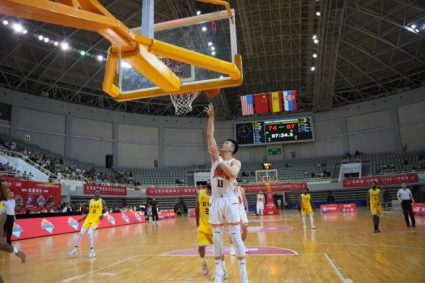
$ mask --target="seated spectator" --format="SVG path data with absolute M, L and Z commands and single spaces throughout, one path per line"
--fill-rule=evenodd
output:
M 360 157 L 361 153 L 357 150 L 355 152 L 355 158 L 356 158 Z

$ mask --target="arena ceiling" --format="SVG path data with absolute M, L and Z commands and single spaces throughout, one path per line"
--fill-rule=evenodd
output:
M 225 90 L 214 102 L 222 119 L 231 119 L 240 115 L 239 95 L 291 89 L 299 90 L 298 106 L 303 111 L 326 111 L 334 107 L 393 94 L 425 85 L 425 0 L 234 0 L 230 4 L 236 9 L 239 52 L 243 55 L 245 83 L 240 87 Z M 168 97 L 122 103 L 116 103 L 101 91 L 105 63 L 74 52 L 64 52 L 51 44 L 44 44 L 37 39 L 40 34 L 59 40 L 65 40 L 74 48 L 84 50 L 92 54 L 105 54 L 110 43 L 97 34 L 23 19 L 22 24 L 29 32 L 24 35 L 15 33 L 7 26 L 0 24 L 0 86 L 68 102 L 122 111 L 156 115 L 174 115 L 174 109 Z M 217 7 L 189 0 L 155 0 L 155 23 L 195 15 L 198 10 L 204 13 L 215 11 Z M 129 27 L 141 26 L 141 0 L 101 0 L 107 9 Z M 202 110 L 208 99 L 201 95 L 194 103 L 194 109 L 190 116 L 197 117 L 203 116 Z M 13 23 L 16 19 L 2 15 L 0 19 Z M 314 34 L 318 42 L 314 42 Z

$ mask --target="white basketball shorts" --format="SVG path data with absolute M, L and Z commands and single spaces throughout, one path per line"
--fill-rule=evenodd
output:
M 232 224 L 239 224 L 241 220 L 238 200 L 236 196 L 225 196 L 221 197 L 215 197 L 211 198 L 210 202 L 209 213 L 209 223 L 213 225 Z
M 244 225 L 248 224 L 248 220 L 246 211 L 243 205 L 239 205 L 240 215 L 241 220 L 241 224 L 246 224 Z
M 257 210 L 264 210 L 264 202 L 257 202 L 257 207 L 256 205 Z

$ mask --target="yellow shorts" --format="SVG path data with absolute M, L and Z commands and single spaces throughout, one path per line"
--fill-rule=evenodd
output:
M 88 219 L 86 219 L 83 224 L 83 226 L 86 230 L 93 229 L 93 230 L 97 229 L 98 226 L 100 221 L 86 220 Z
M 301 209 L 301 215 L 304 216 L 313 214 L 313 211 L 311 206 L 307 206 Z
M 370 204 L 370 206 L 371 214 L 374 215 L 381 216 L 382 212 L 382 209 L 380 204 Z
M 206 233 L 199 231 L 198 232 L 198 246 L 206 246 L 212 244 L 213 244 L 213 234 Z

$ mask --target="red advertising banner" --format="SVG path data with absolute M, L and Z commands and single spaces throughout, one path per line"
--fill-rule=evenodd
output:
M 320 205 L 320 212 L 323 213 L 327 214 L 330 213 L 338 213 L 339 211 L 338 205 L 336 204 L 324 204 Z
M 194 187 L 180 187 L 166 188 L 148 187 L 146 190 L 146 194 L 149 196 L 173 196 L 192 195 L 196 195 L 196 194 L 199 189 L 200 188 Z
M 190 217 L 191 218 L 196 216 L 195 213 L 195 209 L 194 208 L 190 208 L 189 210 L 188 208 L 188 217 Z
M 349 204 L 322 204 L 320 207 L 320 209 L 321 213 L 326 214 L 339 213 L 356 213 L 357 211 L 357 206 L 355 203 L 351 203 Z
M 100 190 L 100 194 L 106 196 L 125 196 L 127 195 L 127 191 L 126 187 L 120 186 L 114 186 L 98 184 L 84 184 L 84 194 L 89 195 L 94 195 L 95 191 L 98 189 Z
M 401 183 L 416 184 L 419 180 L 417 173 L 406 173 L 408 174 L 393 175 L 385 176 L 381 176 L 367 177 L 359 178 L 345 179 L 341 182 L 344 188 L 354 188 L 369 187 L 372 185 L 372 181 L 377 181 L 377 186 L 396 185 L 400 185 Z
M 171 187 L 167 188 L 155 187 L 147 187 L 146 192 L 147 196 L 181 196 L 185 195 L 190 196 L 195 195 L 200 188 L 196 187 Z M 271 184 L 272 191 L 280 191 L 278 192 L 287 191 L 302 191 L 307 187 L 307 183 L 283 183 L 279 184 Z M 265 184 L 260 184 L 256 185 L 241 185 L 247 193 L 256 193 L 260 191 L 266 192 L 267 188 Z
M 425 203 L 413 203 L 412 206 L 412 208 L 414 215 L 419 216 L 425 216 Z
M 355 203 L 351 203 L 349 204 L 340 204 L 339 203 L 338 208 L 341 213 L 350 213 L 357 212 L 357 205 Z
M 82 216 L 61 216 L 57 217 L 38 218 L 18 219 L 16 220 L 13 228 L 12 240 L 17 240 L 26 239 L 44 236 L 49 236 L 68 233 L 71 233 L 79 231 L 83 222 L 78 223 L 78 219 L 82 218 Z M 130 212 L 126 213 L 112 213 L 102 219 L 98 229 L 106 228 L 125 225 L 136 224 L 145 222 L 145 218 L 143 212 Z
M 18 178 L 2 177 L 1 178 L 12 184 L 10 188 L 13 192 L 16 203 L 16 207 L 17 211 L 22 210 L 25 208 L 31 209 L 33 211 L 42 211 L 51 207 L 56 207 L 60 205 L 61 201 L 61 185 L 58 183 L 51 183 L 28 181 L 22 180 Z
M 159 219 L 167 219 L 176 218 L 176 214 L 175 214 L 174 210 L 161 210 L 163 211 L 159 211 L 158 214 Z

